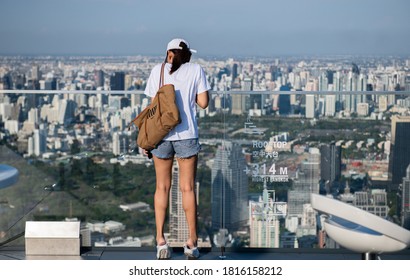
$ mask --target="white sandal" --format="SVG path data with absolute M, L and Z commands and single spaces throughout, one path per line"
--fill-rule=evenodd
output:
M 163 244 L 165 245 L 158 245 L 156 246 L 157 250 L 157 259 L 170 259 L 171 257 L 171 249 L 167 243 Z
M 186 244 L 184 244 L 184 253 L 187 257 L 196 259 L 199 258 L 200 253 L 199 252 L 198 248 L 196 247 L 192 248 L 192 249 Z

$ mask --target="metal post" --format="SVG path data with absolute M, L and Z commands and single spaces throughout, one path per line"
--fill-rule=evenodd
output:
M 362 260 L 376 260 L 377 258 L 377 254 L 373 253 L 366 252 L 368 253 L 363 253 L 362 256 Z

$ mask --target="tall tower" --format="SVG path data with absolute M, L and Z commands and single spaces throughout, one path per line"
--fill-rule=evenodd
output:
M 402 186 L 402 207 L 401 211 L 402 211 L 401 215 L 402 219 L 402 226 L 407 229 L 410 229 L 410 164 L 409 164 L 406 170 L 406 175 L 403 179 Z
M 133 77 L 131 75 L 127 74 L 126 76 L 125 74 L 124 81 L 124 86 L 125 90 L 129 90 L 133 85 Z
M 47 142 L 46 141 L 47 137 L 46 132 L 44 129 L 35 129 L 34 132 L 33 141 L 34 139 L 34 153 L 36 156 L 40 156 L 44 153 L 46 152 L 46 146 Z
M 259 201 L 250 201 L 249 208 L 250 234 L 250 247 L 279 248 L 280 245 L 279 240 L 280 229 L 279 222 L 279 216 L 283 216 L 286 215 L 286 202 L 275 202 L 275 192 L 267 190 L 265 181 L 264 189 L 262 195 L 259 199 Z
M 306 118 L 315 118 L 315 96 L 311 94 L 307 94 L 305 97 L 306 99 L 305 114 Z
M 232 108 L 231 113 L 234 115 L 241 115 L 245 113 L 247 108 L 246 103 L 247 99 L 249 99 L 249 94 L 231 94 L 232 106 Z
M 124 90 L 125 88 L 125 73 L 123 72 L 115 72 L 110 78 L 110 84 L 111 90 Z
M 343 89 L 343 76 L 340 71 L 336 72 L 333 78 L 333 89 L 336 91 L 342 91 Z M 341 94 L 337 94 L 336 97 L 336 111 L 339 111 L 343 109 L 343 97 Z
M 290 95 L 282 94 L 280 94 L 279 97 L 279 114 L 282 115 L 287 115 L 291 114 L 291 108 L 290 99 Z M 288 85 L 284 85 L 280 87 L 280 91 L 290 91 L 290 86 Z
M 36 80 L 37 81 L 41 79 L 41 73 L 38 65 L 33 65 L 35 66 L 32 66 L 31 72 L 31 76 L 32 80 Z
M 94 74 L 95 84 L 96 88 L 97 88 L 101 87 L 100 88 L 104 87 L 104 74 L 103 70 L 99 69 L 101 70 L 95 70 Z
M 246 223 L 247 218 L 248 180 L 246 173 L 245 174 L 246 164 L 245 157 L 240 146 L 231 142 L 226 141 L 218 148 L 212 168 L 212 188 L 211 192 L 212 202 L 212 229 L 216 231 L 223 228 L 233 231 Z
M 325 144 L 320 147 L 321 159 L 321 178 L 324 182 L 328 182 L 330 186 L 341 177 L 341 147 L 334 144 L 336 143 L 331 143 L 329 144 Z
M 309 158 L 301 163 L 297 173 L 297 177 L 294 181 L 292 190 L 288 190 L 288 210 L 286 220 L 286 228 L 290 231 L 295 232 L 298 226 L 301 226 L 301 222 L 304 210 L 304 204 L 310 204 L 310 193 L 319 193 L 320 165 L 320 154 L 319 150 L 315 148 L 311 148 L 309 152 Z
M 410 162 L 410 147 L 409 143 L 410 135 L 410 116 L 393 116 L 391 126 L 391 150 L 389 164 L 389 177 L 391 178 L 392 184 L 397 185 L 401 183 L 403 178 L 406 174 L 406 169 Z
M 346 81 L 346 90 L 349 91 L 357 91 L 358 89 L 360 71 L 357 65 L 353 63 L 352 69 L 349 73 L 349 74 Z M 359 96 L 358 97 L 357 93 L 355 93 L 351 94 L 345 95 L 345 110 L 349 112 L 356 112 L 357 107 L 357 103 L 361 100 L 361 95 Z
M 126 133 L 121 131 L 122 132 L 114 132 L 112 138 L 112 143 L 113 149 L 112 151 L 114 155 L 118 155 L 125 154 L 128 152 L 129 143 L 129 139 L 130 137 Z
M 326 95 L 325 100 L 325 115 L 328 116 L 334 116 L 336 112 L 336 96 L 334 95 Z
M 172 171 L 172 179 L 169 200 L 169 215 L 170 220 L 169 225 L 169 242 L 172 243 L 172 246 L 182 246 L 186 242 L 189 237 L 189 230 L 188 225 L 182 203 L 182 192 L 180 191 L 179 176 L 179 168 L 178 164 L 176 160 L 174 160 Z M 197 204 L 199 203 L 198 198 L 199 200 L 199 187 L 197 184 L 196 189 L 196 200 Z

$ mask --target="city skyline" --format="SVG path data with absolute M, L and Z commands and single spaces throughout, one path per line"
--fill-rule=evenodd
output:
M 254 60 L 238 61 L 230 58 L 224 61 L 216 60 L 202 61 L 212 88 L 209 109 L 198 112 L 203 149 L 198 180 L 201 187 L 200 228 L 209 228 L 212 232 L 208 239 L 208 231 L 200 230 L 204 242 L 214 241 L 213 245 L 295 248 L 310 248 L 316 245 L 316 215 L 309 203 L 309 193 L 323 193 L 323 188 L 336 198 L 350 202 L 360 201 L 360 205 L 382 217 L 399 217 L 401 201 L 383 200 L 381 207 L 366 202 L 370 198 L 402 195 L 398 189 L 389 189 L 388 166 L 393 145 L 402 146 L 396 139 L 400 136 L 390 123 L 393 115 L 410 116 L 409 78 L 410 60 L 390 58 L 361 60 L 352 65 L 348 59 L 332 60 L 324 59 L 300 60 L 294 59 Z M 143 89 L 153 64 L 157 63 L 156 59 L 144 57 L 133 57 L 126 61 L 112 57 L 102 58 L 0 57 L 2 64 L 0 71 L 0 139 L 27 161 L 20 170 L 24 174 L 31 172 L 27 165 L 35 164 L 50 175 L 31 187 L 41 192 L 55 190 L 54 195 L 75 193 L 74 207 L 49 199 L 47 207 L 39 208 L 39 216 L 67 212 L 67 208 L 76 210 L 68 216 L 84 217 L 88 221 L 101 221 L 114 226 L 114 230 L 94 231 L 94 225 L 88 224 L 96 237 L 104 241 L 102 246 L 130 246 L 125 244 L 153 244 L 155 238 L 145 238 L 155 224 L 146 221 L 153 212 L 131 211 L 123 214 L 121 205 L 133 205 L 142 201 L 152 207 L 153 174 L 151 162 L 132 143 L 135 136 L 134 130 L 128 131 L 125 126 L 149 103 L 141 92 L 109 93 L 113 89 L 118 91 Z M 267 190 L 275 190 L 279 203 L 287 203 L 286 217 L 281 226 L 260 220 L 259 211 L 254 212 L 254 223 L 250 225 L 249 201 L 259 201 L 262 182 L 266 183 Z M 323 153 L 324 161 L 318 151 L 324 143 L 333 143 L 341 149 L 340 165 Z M 322 162 L 330 162 L 329 172 L 341 169 L 335 187 L 326 189 L 326 181 L 333 179 L 320 177 Z M 22 209 L 27 202 L 20 193 L 7 200 L 16 209 Z M 283 99 L 273 91 L 285 88 L 294 91 L 290 98 Z M 185 219 L 171 213 L 169 221 L 174 225 Z M 264 239 L 266 244 L 249 242 L 254 237 L 261 241 L 266 234 L 275 239 Z M 24 188 L 22 193 L 34 201 L 35 197 Z M 321 96 L 320 91 L 333 91 L 334 95 Z M 338 246 L 326 240 L 326 249 Z M 284 226 L 292 233 L 275 230 Z M 170 238 L 179 234 L 170 228 Z M 20 89 L 27 89 L 33 92 L 13 92 Z M 373 193 L 375 187 L 386 192 Z M 378 93 L 387 90 L 391 91 L 382 95 Z M 261 209 L 268 210 L 266 202 Z
M 185 37 L 198 52 L 195 56 L 238 56 L 313 55 L 349 54 L 360 55 L 410 55 L 407 46 L 410 45 L 410 19 L 407 15 L 410 3 L 404 0 L 385 1 L 381 0 L 345 1 L 332 1 L 318 0 L 306 1 L 298 0 L 289 2 L 257 0 L 252 6 L 232 0 L 222 1 L 191 2 L 186 0 L 179 0 L 171 4 L 160 0 L 155 6 L 151 1 L 75 0 L 69 2 L 44 0 L 36 1 L 19 0 L 15 1 L 4 0 L 0 13 L 0 35 L 3 41 L 0 47 L 0 54 L 5 55 L 21 54 L 26 55 L 63 55 L 67 54 L 86 55 L 163 55 L 168 41 L 174 37 Z

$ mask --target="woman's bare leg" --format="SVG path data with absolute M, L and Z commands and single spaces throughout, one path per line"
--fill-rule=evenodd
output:
M 180 187 L 182 194 L 182 203 L 185 213 L 188 225 L 189 231 L 189 238 L 187 241 L 187 245 L 192 248 L 197 246 L 197 204 L 195 190 L 195 181 L 197 166 L 197 161 L 198 157 L 196 155 L 189 158 L 177 158 L 179 166 L 179 179 Z
M 164 231 L 164 225 L 166 217 L 166 213 L 168 205 L 169 197 L 169 193 L 171 185 L 172 171 L 173 158 L 165 159 L 161 159 L 153 156 L 155 168 L 156 176 L 156 189 L 154 198 L 154 202 L 156 225 L 156 237 L 157 245 L 161 245 L 165 244 Z

